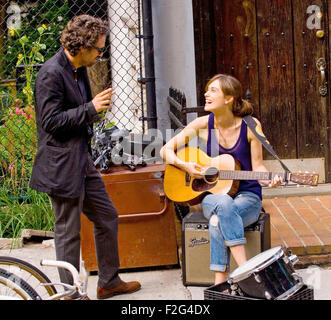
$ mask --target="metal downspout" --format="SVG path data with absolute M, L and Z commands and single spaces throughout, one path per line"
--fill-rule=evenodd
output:
M 141 120 L 147 120 L 148 129 L 157 128 L 156 96 L 155 87 L 155 80 L 154 57 L 153 32 L 152 17 L 152 9 L 151 0 L 142 0 L 142 7 L 143 29 L 143 35 L 142 35 L 144 46 L 145 72 L 145 77 L 139 79 L 140 82 L 146 84 L 146 93 L 147 113 L 147 117 L 145 117 Z

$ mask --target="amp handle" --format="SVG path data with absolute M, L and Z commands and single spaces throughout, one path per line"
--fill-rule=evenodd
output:
M 132 218 L 142 217 L 159 216 L 163 214 L 166 210 L 168 206 L 168 199 L 163 192 L 161 193 L 160 194 L 160 198 L 163 198 L 164 204 L 164 206 L 161 211 L 155 212 L 139 213 L 135 214 L 119 215 L 119 219 Z

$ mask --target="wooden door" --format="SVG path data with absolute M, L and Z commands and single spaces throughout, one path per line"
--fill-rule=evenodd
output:
M 331 43 L 329 18 L 331 14 L 331 5 L 328 0 L 316 0 L 313 5 L 311 0 L 234 0 L 230 2 L 226 0 L 207 1 L 213 8 L 214 26 L 209 29 L 210 41 L 214 41 L 215 60 L 204 60 L 199 52 L 204 49 L 199 44 L 204 44 L 203 38 L 207 41 L 206 31 L 202 34 L 195 26 L 195 34 L 199 33 L 200 41 L 196 45 L 197 64 L 202 63 L 209 72 L 208 77 L 216 73 L 226 73 L 233 74 L 242 82 L 245 92 L 249 92 L 255 107 L 255 114 L 263 124 L 264 131 L 279 156 L 284 159 L 315 158 L 325 158 L 325 180 L 331 182 L 330 152 L 331 148 L 330 119 L 331 115 L 330 104 L 330 86 L 327 82 L 330 71 L 330 49 Z M 203 0 L 194 0 L 194 21 L 205 27 L 213 23 L 204 24 L 204 16 L 199 5 Z M 198 85 L 207 80 L 207 74 L 200 74 L 197 67 L 198 91 L 199 103 L 203 105 L 202 87 Z M 265 159 L 273 158 L 265 152 Z

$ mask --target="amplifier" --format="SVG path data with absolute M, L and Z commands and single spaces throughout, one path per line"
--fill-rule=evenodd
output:
M 214 284 L 214 272 L 209 270 L 210 262 L 210 251 L 208 221 L 204 216 L 202 212 L 191 212 L 183 219 L 182 226 L 182 249 L 183 259 L 182 263 L 183 283 L 186 287 L 188 285 L 197 286 L 209 286 Z M 245 228 L 245 235 L 247 242 L 245 246 L 247 259 L 251 258 L 263 251 L 270 249 L 271 242 L 270 233 L 270 215 L 264 212 L 261 212 L 259 220 L 253 224 Z M 230 262 L 230 270 L 232 271 L 238 266 L 231 255 Z

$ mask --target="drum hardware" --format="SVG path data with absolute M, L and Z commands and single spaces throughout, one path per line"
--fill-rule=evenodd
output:
M 254 274 L 254 277 L 257 283 L 262 283 L 262 279 L 261 278 L 258 274 Z
M 242 291 L 238 286 L 237 284 L 233 284 L 230 286 L 231 292 L 230 294 L 233 295 L 245 296 L 244 295 Z
M 299 259 L 298 259 L 297 255 L 292 255 L 288 257 L 289 261 L 292 265 L 292 266 L 297 263 Z
M 290 252 L 291 255 L 290 256 L 286 256 L 286 254 L 283 258 L 284 262 L 289 265 L 294 266 L 299 260 L 297 256 L 298 255 L 293 255 L 292 256 L 291 251 L 287 251 Z
M 231 295 L 236 295 L 238 289 L 238 285 L 235 284 L 230 286 L 231 291 Z
M 230 287 L 232 291 L 236 291 L 238 289 L 238 285 L 236 284 L 232 285 L 230 286 L 232 287 Z
M 267 300 L 271 300 L 272 298 L 271 294 L 267 291 L 265 292 L 265 296 Z
M 239 290 L 238 284 L 234 283 L 231 279 L 228 279 L 227 282 L 230 286 L 230 290 L 229 289 L 225 290 L 227 291 L 232 295 L 243 295 L 243 294 L 240 289 Z M 231 292 L 229 291 L 231 290 Z

